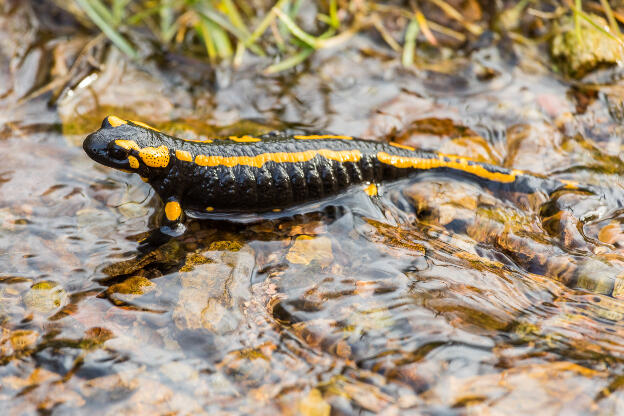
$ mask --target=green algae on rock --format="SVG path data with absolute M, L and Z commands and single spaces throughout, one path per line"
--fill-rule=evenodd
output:
M 566 17 L 561 20 L 558 26 L 558 32 L 551 41 L 551 55 L 564 73 L 573 78 L 580 78 L 592 71 L 601 67 L 616 65 L 624 59 L 624 49 L 622 40 L 606 33 L 607 23 L 603 18 L 595 15 L 590 15 L 591 19 L 596 23 L 605 28 L 604 32 L 584 20 L 580 20 L 581 38 L 577 37 L 572 17 Z
M 41 313 L 49 313 L 54 311 L 63 306 L 67 303 L 67 294 L 64 289 L 54 282 L 50 281 L 43 281 L 35 284 L 29 290 L 23 297 L 23 301 L 29 310 L 32 310 Z

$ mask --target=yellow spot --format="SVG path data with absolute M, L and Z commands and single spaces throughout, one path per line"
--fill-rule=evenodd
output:
M 205 210 L 209 212 L 212 211 L 214 211 L 214 208 L 212 207 L 207 207 Z
M 259 168 L 269 161 L 280 163 L 288 162 L 292 163 L 308 161 L 319 155 L 331 160 L 342 162 L 355 162 L 360 160 L 362 153 L 358 150 L 340 151 L 335 151 L 327 149 L 319 149 L 317 150 L 310 150 L 299 152 L 292 152 L 264 153 L 253 157 L 247 156 L 235 156 L 231 157 L 199 155 L 195 157 L 195 163 L 201 166 L 224 166 L 231 167 L 239 165 L 245 165 Z
M 210 139 L 179 139 L 181 140 L 189 142 L 207 143 L 211 143 L 214 141 Z
M 107 117 L 107 119 L 108 123 L 113 127 L 117 127 L 121 125 L 127 124 L 127 121 L 124 120 L 116 116 L 112 115 L 111 115 Z
M 135 169 L 139 168 L 139 163 L 135 156 L 128 156 L 128 160 L 131 168 Z
M 139 121 L 129 120 L 134 124 L 140 126 L 144 128 L 152 130 L 158 132 L 160 132 L 161 131 L 145 123 Z
M 118 169 L 121 171 L 125 173 L 134 173 L 133 171 L 125 169 Z
M 378 152 L 377 157 L 381 162 L 387 164 L 400 168 L 412 168 L 425 170 L 437 168 L 449 168 L 466 172 L 482 178 L 497 182 L 506 183 L 514 182 L 520 171 L 511 171 L 510 173 L 492 172 L 480 165 L 476 164 L 468 164 L 468 159 L 440 154 L 438 159 L 411 157 L 405 157 L 388 154 L 384 152 Z
M 145 177 L 141 176 L 141 179 L 142 181 L 147 183 L 149 181 L 147 177 Z
M 575 181 L 565 180 L 559 180 L 564 184 L 564 188 L 567 189 L 579 189 L 579 183 Z
M 277 208 L 272 210 L 274 212 L 280 212 L 283 210 L 278 208 Z
M 170 221 L 175 221 L 179 219 L 181 215 L 182 212 L 180 204 L 176 201 L 170 201 L 166 203 L 165 208 L 165 212 L 166 218 Z
M 136 142 L 132 140 L 124 140 L 118 139 L 120 140 L 115 140 L 115 144 L 127 150 L 129 150 L 133 149 L 138 151 L 140 149 Z
M 337 135 L 295 135 L 294 138 L 300 140 L 321 139 L 337 139 L 348 140 L 352 140 L 353 138 L 349 136 Z
M 193 156 L 187 151 L 180 150 L 176 150 L 176 157 L 177 159 L 182 161 L 193 162 Z
M 390 145 L 396 147 L 412 151 L 413 151 L 417 150 L 413 147 L 401 144 L 394 142 L 389 142 Z
M 378 190 L 376 184 L 372 183 L 368 185 L 364 190 L 369 196 L 375 196 L 378 194 Z
M 139 150 L 139 156 L 147 166 L 152 167 L 161 167 L 163 168 L 168 166 L 170 157 L 169 154 L 169 149 L 163 145 L 156 148 L 152 147 L 146 147 Z
M 234 136 L 230 136 L 229 139 L 236 142 L 244 142 L 242 143 L 251 142 L 258 142 L 262 140 L 248 135 L 244 135 L 246 136 L 238 137 Z

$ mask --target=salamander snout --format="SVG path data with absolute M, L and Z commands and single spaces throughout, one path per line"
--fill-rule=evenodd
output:
M 106 154 L 107 142 L 108 140 L 100 134 L 99 135 L 100 131 L 96 131 L 86 137 L 83 143 L 83 148 L 87 155 L 96 161 L 101 163 Z
M 85 137 L 83 144 L 83 148 L 89 157 L 97 162 L 107 166 L 119 169 L 129 169 L 130 167 L 128 157 L 129 151 L 115 144 L 115 138 L 111 136 L 109 129 L 101 129 Z

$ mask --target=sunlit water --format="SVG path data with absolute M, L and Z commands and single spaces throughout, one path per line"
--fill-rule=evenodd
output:
M 334 414 L 616 414 L 622 412 L 621 374 L 624 355 L 624 255 L 622 251 L 621 126 L 613 116 L 613 96 L 597 95 L 581 113 L 569 85 L 556 80 L 546 68 L 532 62 L 514 66 L 499 57 L 495 47 L 479 52 L 450 73 L 412 72 L 360 52 L 371 45 L 359 38 L 355 49 L 318 54 L 306 73 L 264 79 L 251 70 L 218 70 L 216 86 L 197 78 L 174 79 L 151 64 L 145 73 L 110 51 L 106 70 L 66 94 L 56 106 L 46 106 L 49 95 L 16 103 L 39 84 L 23 70 L 6 79 L 15 87 L 2 96 L 0 122 L 0 320 L 0 397 L 5 414 L 250 414 L 327 414 L 330 405 Z M 600 195 L 564 191 L 555 195 L 495 193 L 470 182 L 442 175 L 426 175 L 380 187 L 381 197 L 372 199 L 358 189 L 329 202 L 333 209 L 240 225 L 214 221 L 193 221 L 185 235 L 143 256 L 137 250 L 137 241 L 155 226 L 160 202 L 139 178 L 99 166 L 85 156 L 79 142 L 108 111 L 130 109 L 133 115 L 170 125 L 170 131 L 185 135 L 290 127 L 398 141 L 414 146 L 464 155 L 498 164 L 603 187 Z M 46 61 L 29 55 L 50 53 L 39 46 L 24 53 L 45 70 Z M 484 66 L 496 75 L 479 81 Z M 8 69 L 9 55 L 0 63 Z

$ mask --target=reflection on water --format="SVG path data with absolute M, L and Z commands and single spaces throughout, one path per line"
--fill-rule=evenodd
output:
M 624 354 L 624 244 L 620 153 L 622 127 L 612 109 L 618 81 L 610 81 L 605 101 L 553 79 L 547 68 L 527 62 L 514 67 L 500 59 L 494 47 L 468 61 L 458 61 L 452 71 L 420 77 L 368 54 L 335 52 L 315 57 L 310 72 L 297 78 L 261 78 L 245 68 L 227 75 L 230 81 L 213 90 L 197 78 L 176 79 L 153 62 L 144 72 L 110 52 L 107 65 L 85 86 L 74 89 L 54 107 L 46 106 L 48 96 L 17 102 L 44 81 L 23 73 L 0 98 L 0 267 L 0 400 L 7 414 L 168 414 L 293 414 L 318 415 L 337 414 L 621 414 L 621 374 Z M 154 224 L 159 202 L 138 178 L 93 164 L 76 145 L 107 111 L 120 108 L 178 134 L 198 137 L 239 130 L 262 130 L 293 125 L 400 142 L 599 186 L 603 193 L 561 192 L 552 195 L 500 193 L 451 177 L 428 175 L 380 187 L 381 197 L 371 199 L 358 189 L 331 202 L 339 208 L 243 224 L 192 220 L 185 235 L 147 253 L 138 253 L 136 244 Z M 46 57 L 56 45 L 47 45 L 38 52 Z M 2 54 L 1 66 L 17 58 Z M 2 36 L 16 36 L 4 25 Z

